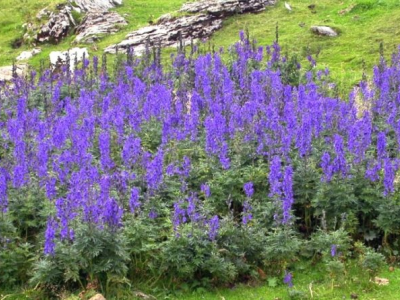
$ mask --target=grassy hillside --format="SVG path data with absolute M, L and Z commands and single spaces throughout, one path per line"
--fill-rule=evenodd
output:
M 23 30 L 22 25 L 29 20 L 34 20 L 38 11 L 48 5 L 53 5 L 64 1 L 60 0 L 14 0 L 0 0 L 0 66 L 5 65 L 10 65 L 13 59 L 19 55 L 19 53 L 26 49 L 30 49 L 30 47 L 24 46 L 18 49 L 13 49 L 11 45 L 16 38 L 23 36 Z M 125 17 L 129 24 L 119 32 L 117 34 L 108 36 L 95 45 L 77 45 L 87 47 L 91 55 L 101 55 L 104 48 L 120 41 L 131 31 L 147 25 L 150 20 L 156 19 L 163 14 L 177 10 L 181 7 L 185 0 L 124 0 L 123 6 L 114 9 Z M 74 37 L 70 36 L 58 45 L 39 45 L 42 49 L 42 53 L 31 59 L 29 63 L 37 67 L 42 59 L 48 59 L 49 53 L 56 50 L 65 50 L 75 46 L 73 43 Z
M 320 0 L 316 1 L 304 0 L 293 0 L 289 2 L 294 10 L 290 12 L 284 8 L 284 2 L 280 1 L 275 7 L 268 8 L 265 12 L 254 15 L 239 15 L 226 20 L 223 29 L 215 34 L 211 40 L 217 47 L 230 45 L 237 40 L 239 29 L 248 28 L 252 36 L 258 40 L 260 44 L 269 44 L 274 42 L 276 23 L 279 22 L 280 43 L 284 51 L 295 52 L 304 59 L 309 52 L 318 56 L 317 61 L 320 67 L 330 67 L 333 76 L 342 86 L 349 87 L 360 79 L 362 72 L 362 62 L 365 61 L 366 69 L 370 72 L 372 66 L 377 62 L 379 45 L 382 41 L 387 55 L 394 51 L 400 42 L 400 1 L 396 0 Z M 8 65 L 24 48 L 12 49 L 11 44 L 15 38 L 22 35 L 22 24 L 28 20 L 34 18 L 39 9 L 61 0 L 19 0 L 15 1 L 7 0 L 0 0 L 0 65 Z M 116 10 L 125 16 L 130 25 L 116 34 L 106 37 L 96 45 L 88 45 L 89 51 L 92 55 L 100 55 L 106 46 L 121 41 L 128 32 L 141 27 L 147 25 L 149 20 L 153 20 L 165 13 L 177 10 L 185 0 L 125 0 L 124 5 Z M 54 50 L 64 50 L 72 47 L 73 36 L 58 45 L 42 45 L 43 52 L 29 62 L 34 66 L 38 66 L 41 59 L 47 59 L 49 53 Z M 333 38 L 316 36 L 309 31 L 311 25 L 327 25 L 337 29 L 340 33 L 339 37 Z M 315 4 L 315 8 L 309 9 L 309 4 Z
M 295 52 L 305 59 L 309 48 L 314 56 L 319 53 L 317 61 L 320 67 L 329 67 L 334 78 L 341 84 L 347 87 L 355 83 L 362 77 L 362 63 L 364 59 L 367 72 L 371 74 L 372 66 L 377 63 L 380 43 L 384 44 L 385 54 L 389 55 L 396 50 L 400 42 L 400 0 L 344 0 L 340 1 L 324 0 L 313 1 L 307 0 L 293 0 L 289 1 L 294 11 L 290 12 L 284 8 L 284 1 L 262 13 L 257 15 L 244 15 L 235 17 L 225 22 L 224 28 L 213 36 L 212 42 L 218 45 L 227 46 L 237 39 L 237 32 L 246 26 L 252 35 L 262 44 L 270 44 L 275 38 L 275 28 L 277 21 L 279 25 L 279 41 L 284 51 L 291 53 Z M 315 36 L 310 31 L 311 25 L 323 25 L 330 26 L 338 30 L 340 34 L 337 38 Z M 316 4 L 315 9 L 307 8 L 311 4 Z

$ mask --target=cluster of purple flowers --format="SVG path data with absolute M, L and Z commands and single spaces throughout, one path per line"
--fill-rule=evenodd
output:
M 89 75 L 88 61 L 73 74 L 44 72 L 35 80 L 15 79 L 12 86 L 0 85 L 0 140 L 2 152 L 0 163 L 0 212 L 6 212 L 8 205 L 8 191 L 38 183 L 55 207 L 55 215 L 49 217 L 46 233 L 45 253 L 54 253 L 54 238 L 73 239 L 73 221 L 89 222 L 99 227 L 117 230 L 123 223 L 124 214 L 136 215 L 149 203 L 161 194 L 170 178 L 176 177 L 182 184 L 181 191 L 185 196 L 171 207 L 171 218 L 176 230 L 187 221 L 196 222 L 199 218 L 194 195 L 211 196 L 210 186 L 205 183 L 195 189 L 188 183 L 196 161 L 190 154 L 179 156 L 177 149 L 191 146 L 201 148 L 208 161 L 223 172 L 235 167 L 235 157 L 240 156 L 242 150 L 238 145 L 251 145 L 254 157 L 262 158 L 269 162 L 269 191 L 256 191 L 265 195 L 265 200 L 279 203 L 278 219 L 284 224 L 290 223 L 292 206 L 295 200 L 293 189 L 295 169 L 294 158 L 306 161 L 312 156 L 321 173 L 321 179 L 327 183 L 335 177 L 347 177 L 353 168 L 364 166 L 366 178 L 383 183 L 385 195 L 395 191 L 394 183 L 400 164 L 398 153 L 400 146 L 400 76 L 400 55 L 394 57 L 392 66 L 374 69 L 374 87 L 362 82 L 358 94 L 352 93 L 349 102 L 326 96 L 308 72 L 306 83 L 295 87 L 283 84 L 280 70 L 275 70 L 276 62 L 285 62 L 276 43 L 270 48 L 256 47 L 243 37 L 233 48 L 236 58 L 229 67 L 223 63 L 219 53 L 198 54 L 197 58 L 187 57 L 181 53 L 176 57 L 170 72 L 164 71 L 158 63 L 150 64 L 143 69 L 140 59 L 122 66 L 113 81 L 103 72 L 95 78 Z M 246 225 L 252 218 L 250 200 L 254 195 L 254 184 L 248 181 L 243 188 L 246 199 L 242 222 Z M 219 216 L 212 213 L 204 218 L 210 239 L 215 241 L 219 227 Z M 159 213 L 154 205 L 146 211 L 150 218 L 157 218 Z M 31 99 L 39 93 L 44 102 L 37 106 L 31 105 Z M 97 58 L 93 64 L 97 75 Z

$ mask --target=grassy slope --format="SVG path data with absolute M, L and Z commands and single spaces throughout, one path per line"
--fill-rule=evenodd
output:
M 377 62 L 378 56 L 379 43 L 383 42 L 387 53 L 392 53 L 400 42 L 400 0 L 320 0 L 316 1 L 304 0 L 291 0 L 292 12 L 286 11 L 282 0 L 274 7 L 268 8 L 265 12 L 255 15 L 239 15 L 224 21 L 224 28 L 213 36 L 211 41 L 217 46 L 228 46 L 237 40 L 239 29 L 248 28 L 252 36 L 256 38 L 260 44 L 271 44 L 275 38 L 275 25 L 279 22 L 280 43 L 284 51 L 295 52 L 304 58 L 309 48 L 313 54 L 320 52 L 317 60 L 320 67 L 329 67 L 336 81 L 347 87 L 355 83 L 360 79 L 362 72 L 362 59 L 366 64 L 366 70 L 370 71 L 372 66 Z M 10 43 L 16 36 L 20 36 L 22 31 L 21 26 L 27 19 L 33 18 L 38 10 L 46 5 L 62 0 L 19 0 L 15 1 L 7 0 L 0 0 L 0 65 L 9 64 L 23 49 L 11 49 Z M 86 45 L 92 55 L 101 55 L 103 49 L 107 46 L 122 40 L 127 33 L 142 26 L 147 25 L 149 20 L 153 20 L 165 13 L 177 10 L 185 0 L 125 0 L 123 6 L 116 9 L 120 14 L 125 14 L 130 25 L 116 34 L 106 37 L 96 45 Z M 64 50 L 72 47 L 73 36 L 58 45 L 43 45 L 43 53 L 33 58 L 30 62 L 33 66 L 38 66 L 41 59 L 47 59 L 49 53 L 54 50 Z M 328 25 L 340 30 L 340 36 L 336 38 L 321 37 L 313 35 L 309 29 L 311 25 Z M 355 6 L 350 12 L 343 14 L 338 13 L 351 6 Z M 315 14 L 306 6 L 316 3 Z M 303 27 L 298 25 L 304 23 Z
M 215 34 L 212 40 L 217 45 L 227 46 L 237 39 L 237 32 L 241 29 L 247 27 L 253 37 L 257 39 L 260 44 L 271 44 L 275 39 L 275 33 L 276 23 L 279 22 L 279 41 L 284 51 L 295 52 L 305 58 L 308 47 L 314 55 L 320 50 L 317 62 L 322 67 L 328 66 L 333 76 L 338 82 L 347 86 L 354 83 L 360 79 L 362 74 L 362 60 L 365 59 L 366 69 L 369 73 L 378 60 L 379 43 L 383 42 L 386 53 L 392 53 L 400 42 L 400 0 L 343 0 L 339 1 L 325 0 L 312 1 L 308 0 L 291 0 L 293 11 L 289 12 L 284 7 L 284 1 L 280 1 L 277 5 L 260 14 L 238 16 L 226 21 L 222 30 Z M 323 25 L 332 26 L 340 31 L 339 37 L 335 38 L 317 36 L 311 33 L 309 28 L 313 25 Z M 350 12 L 342 15 L 338 13 L 352 5 L 356 5 Z M 307 7 L 312 3 L 316 3 L 315 14 Z M 298 25 L 304 22 L 304 28 Z
M 36 12 L 50 4 L 64 2 L 60 0 L 0 0 L 0 66 L 5 65 L 10 65 L 15 58 L 24 50 L 31 48 L 25 46 L 19 49 L 11 49 L 11 42 L 17 37 L 22 36 L 22 25 L 28 20 L 35 20 Z M 105 37 L 96 45 L 76 45 L 78 46 L 87 47 L 91 55 L 101 56 L 103 49 L 111 44 L 117 43 L 123 39 L 127 33 L 134 30 L 147 25 L 149 20 L 153 20 L 166 13 L 178 10 L 186 0 L 124 0 L 124 5 L 115 9 L 122 15 L 124 15 L 129 25 L 116 34 Z M 70 36 L 58 45 L 39 45 L 42 49 L 42 53 L 31 59 L 29 63 L 35 67 L 39 66 L 42 59 L 48 60 L 49 52 L 57 50 L 66 50 L 75 46 L 73 43 L 74 37 Z

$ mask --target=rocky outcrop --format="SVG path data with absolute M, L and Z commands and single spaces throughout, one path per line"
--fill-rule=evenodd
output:
M 77 31 L 78 35 L 76 42 L 93 42 L 100 34 L 112 34 L 119 30 L 120 27 L 127 24 L 124 18 L 115 12 L 108 12 L 109 9 L 122 4 L 122 0 L 68 0 L 68 2 L 58 5 L 55 11 L 51 11 L 47 8 L 42 9 L 36 16 L 37 20 L 43 24 L 39 26 L 30 23 L 26 25 L 26 32 L 23 39 L 27 43 L 31 43 L 35 44 L 48 42 L 53 43 L 58 43 L 70 33 Z M 89 37 L 93 34 L 93 38 Z
M 36 41 L 40 43 L 47 42 L 57 43 L 67 36 L 68 32 L 76 25 L 76 23 L 72 15 L 72 10 L 71 6 L 67 5 L 60 5 L 56 11 L 49 14 L 49 19 L 46 23 L 41 26 L 36 36 Z
M 55 51 L 51 52 L 49 56 L 52 69 L 53 70 L 57 69 L 58 68 L 63 65 L 69 64 L 72 73 L 75 69 L 75 64 L 83 61 L 83 59 L 87 59 L 90 57 L 86 48 L 73 48 L 69 50 L 61 52 L 62 51 Z
M 336 37 L 338 35 L 336 31 L 331 28 L 327 26 L 312 26 L 311 29 L 311 31 L 315 33 L 315 34 L 332 37 Z
M 82 42 L 88 43 L 92 43 L 99 39 L 101 35 L 111 34 L 115 33 L 119 30 L 121 26 L 126 26 L 127 24 L 124 18 L 115 12 L 101 11 L 96 12 L 89 12 L 85 17 L 81 23 L 76 29 L 77 37 L 76 35 L 75 41 L 79 43 Z
M 208 38 L 217 30 L 221 28 L 223 19 L 232 15 L 253 12 L 259 12 L 265 9 L 269 5 L 275 4 L 276 0 L 204 0 L 198 2 L 188 3 L 183 5 L 180 11 L 189 14 L 194 14 L 178 17 L 174 17 L 170 14 L 162 16 L 155 25 L 142 28 L 127 35 L 125 39 L 118 44 L 112 45 L 105 49 L 105 53 L 116 53 L 117 51 L 126 52 L 128 48 L 133 48 L 135 54 L 140 55 L 145 49 L 147 43 L 161 45 L 162 47 L 169 46 L 173 46 L 180 42 L 187 43 L 193 40 Z
M 206 13 L 219 16 L 222 15 L 229 15 L 238 13 L 240 14 L 250 12 L 259 12 L 265 10 L 265 6 L 273 4 L 276 1 L 264 0 L 221 0 L 217 1 L 213 0 L 202 0 L 204 1 L 193 2 L 189 2 L 183 5 L 180 11 L 182 12 L 195 13 Z
M 166 20 L 158 24 L 142 28 L 127 35 L 125 40 L 117 45 L 113 45 L 105 49 L 105 53 L 116 53 L 117 49 L 122 52 L 126 51 L 128 48 L 133 47 L 134 53 L 139 55 L 144 52 L 148 41 L 164 47 L 177 45 L 180 40 L 185 43 L 189 42 L 193 39 L 206 38 L 212 35 L 214 32 L 222 27 L 222 20 L 211 15 L 205 14 L 200 14 L 198 15 L 188 16 L 176 19 Z

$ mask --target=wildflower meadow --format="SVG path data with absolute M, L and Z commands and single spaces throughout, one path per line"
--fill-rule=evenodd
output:
M 12 288 L 33 287 L 44 297 L 58 297 L 62 291 L 83 291 L 91 288 L 116 299 L 133 299 L 130 292 L 136 284 L 144 284 L 150 289 L 209 288 L 277 278 L 277 285 L 286 286 L 290 297 L 305 297 L 296 288 L 295 266 L 305 260 L 316 263 L 332 286 L 343 284 L 350 264 L 354 262 L 364 272 L 366 282 L 374 278 L 385 264 L 397 261 L 400 239 L 400 209 L 398 181 L 400 162 L 400 53 L 394 53 L 389 61 L 378 55 L 372 78 L 366 77 L 343 99 L 329 76 L 329 70 L 318 69 L 312 56 L 302 67 L 295 56 L 283 54 L 277 42 L 270 46 L 260 46 L 242 31 L 237 43 L 226 49 L 214 49 L 206 44 L 179 47 L 166 64 L 159 49 L 149 47 L 143 56 L 136 56 L 134 49 L 118 55 L 113 64 L 106 57 L 86 59 L 72 71 L 68 64 L 54 70 L 32 70 L 26 78 L 16 78 L 10 83 L 1 83 L 0 92 L 0 287 Z

